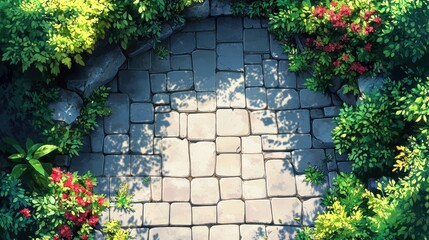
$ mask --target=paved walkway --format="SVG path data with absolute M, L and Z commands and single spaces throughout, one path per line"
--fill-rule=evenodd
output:
M 114 113 L 100 122 L 100 126 L 89 140 L 84 153 L 72 160 L 72 170 L 86 171 L 91 170 L 99 179 L 98 191 L 110 196 L 112 203 L 121 182 L 128 182 L 133 197 L 133 212 L 123 212 L 113 207 L 103 215 L 102 220 L 116 219 L 121 221 L 122 226 L 132 228 L 138 239 L 165 240 L 225 240 L 292 239 L 299 227 L 314 224 L 315 212 L 321 209 L 320 198 L 329 188 L 329 178 L 335 175 L 337 169 L 330 132 L 333 127 L 332 118 L 338 114 L 340 102 L 337 96 L 311 92 L 303 88 L 304 76 L 287 71 L 287 57 L 282 52 L 280 45 L 267 33 L 267 21 L 225 17 L 219 17 L 189 24 L 183 31 L 172 36 L 164 45 L 172 54 L 163 60 L 151 51 L 129 60 L 127 68 L 118 72 L 118 78 L 111 82 L 112 92 L 108 102 Z M 320 167 L 326 174 L 326 182 L 320 185 L 309 184 L 304 179 L 304 170 L 309 163 Z

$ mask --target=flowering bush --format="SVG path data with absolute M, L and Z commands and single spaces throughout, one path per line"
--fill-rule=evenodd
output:
M 390 69 L 394 66 L 411 60 L 415 61 L 423 56 L 429 43 L 421 41 L 429 37 L 429 32 L 425 31 L 416 35 L 415 30 L 410 30 L 411 26 L 427 29 L 429 13 L 427 4 L 411 4 L 409 0 L 403 2 L 400 7 L 395 7 L 376 1 L 359 0 L 355 1 L 348 0 L 340 1 L 293 1 L 285 0 L 278 3 L 279 11 L 270 17 L 271 30 L 282 40 L 290 40 L 296 35 L 305 36 L 304 51 L 300 52 L 289 50 L 290 70 L 297 71 L 311 69 L 314 77 L 308 79 L 307 87 L 313 90 L 326 90 L 333 79 L 340 77 L 346 84 L 344 91 L 357 93 L 355 81 L 358 76 L 369 72 L 376 74 Z M 418 16 L 427 19 L 422 21 L 408 15 Z M 410 46 L 415 48 L 419 45 L 420 50 L 413 50 Z
M 88 173 L 82 176 L 78 176 L 77 173 L 63 172 L 58 168 L 53 168 L 50 177 L 51 183 L 49 184 L 50 190 L 48 194 L 41 196 L 36 196 L 33 201 L 33 206 L 36 210 L 34 214 L 39 226 L 36 235 L 55 240 L 64 239 L 70 240 L 73 239 L 89 239 L 91 235 L 94 226 L 98 223 L 100 214 L 109 204 L 103 196 L 98 194 L 93 193 L 93 188 L 96 184 L 95 179 Z

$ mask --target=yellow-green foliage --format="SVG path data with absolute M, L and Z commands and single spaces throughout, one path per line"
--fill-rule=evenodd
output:
M 103 229 L 103 230 L 106 235 L 106 239 L 109 240 L 126 240 L 130 239 L 130 237 L 129 230 L 121 229 L 121 226 L 118 220 L 112 220 L 104 224 Z

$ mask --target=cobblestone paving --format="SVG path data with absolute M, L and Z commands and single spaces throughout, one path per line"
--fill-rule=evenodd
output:
M 114 207 L 115 195 L 121 182 L 128 182 L 133 198 L 133 211 L 125 212 L 113 207 L 102 215 L 102 222 L 112 219 L 118 219 L 124 227 L 130 227 L 138 239 L 163 240 L 224 240 L 293 239 L 298 228 L 307 225 L 313 226 L 316 212 L 321 210 L 320 198 L 327 190 L 338 168 L 346 172 L 350 166 L 340 160 L 346 160 L 334 154 L 330 132 L 334 126 L 332 117 L 337 116 L 341 103 L 337 96 L 311 92 L 303 87 L 306 75 L 292 73 L 287 70 L 288 62 L 279 45 L 268 32 L 266 21 L 227 17 L 219 17 L 191 23 L 181 32 L 172 36 L 164 45 L 172 54 L 161 60 L 152 51 L 128 60 L 128 64 L 109 85 L 113 89 L 108 101 L 114 113 L 100 122 L 100 127 L 87 139 L 86 152 L 72 160 L 72 170 L 86 171 L 91 170 L 98 178 L 99 185 L 97 190 L 109 196 Z M 318 186 L 305 181 L 304 170 L 310 164 L 320 167 L 326 173 L 326 181 Z

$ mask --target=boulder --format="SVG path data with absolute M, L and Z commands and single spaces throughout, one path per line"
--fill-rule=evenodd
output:
M 81 107 L 83 106 L 83 101 L 81 97 L 76 93 L 65 89 L 60 89 L 60 95 L 59 99 L 55 102 L 50 104 L 49 107 L 53 111 L 52 116 L 53 120 L 58 121 L 65 122 L 66 124 L 70 124 L 74 122 L 80 114 Z
M 198 18 L 200 19 L 208 17 L 210 14 L 210 2 L 209 0 L 205 0 L 201 3 L 196 3 L 191 6 L 184 11 L 184 17 L 189 19 Z
M 232 14 L 231 7 L 231 0 L 211 0 L 210 7 L 210 15 L 213 16 L 226 15 L 230 15 Z
M 344 102 L 349 105 L 355 106 L 356 104 L 356 98 L 351 91 L 346 94 L 342 93 L 344 92 L 344 87 L 341 87 L 337 92 L 338 97 Z
M 115 45 L 107 45 L 101 50 L 94 52 L 94 54 L 90 56 L 86 63 L 86 66 L 77 68 L 66 78 L 67 82 L 67 88 L 80 94 L 84 96 L 85 98 L 91 95 L 94 90 L 100 86 L 104 85 L 111 81 L 117 73 L 119 68 L 123 65 L 126 59 L 119 46 Z
M 358 87 L 361 94 L 367 95 L 374 91 L 376 91 L 383 86 L 383 77 L 361 76 L 358 79 Z

